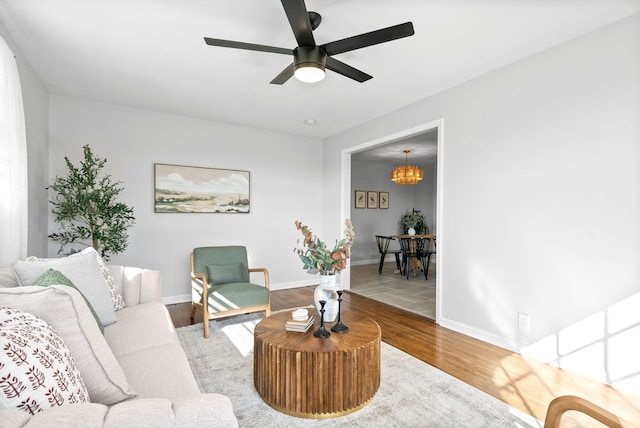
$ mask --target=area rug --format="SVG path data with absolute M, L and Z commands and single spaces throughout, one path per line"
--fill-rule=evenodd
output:
M 210 338 L 204 339 L 201 324 L 176 329 L 201 391 L 223 393 L 231 399 L 240 428 L 259 427 L 419 427 L 455 428 L 488 427 L 505 428 L 512 427 L 542 427 L 541 423 L 530 416 L 383 342 L 381 349 L 381 383 L 379 389 L 369 404 L 352 414 L 330 419 L 306 419 L 289 416 L 273 409 L 260 398 L 253 385 L 253 329 L 262 317 L 253 313 L 220 321 L 210 321 Z

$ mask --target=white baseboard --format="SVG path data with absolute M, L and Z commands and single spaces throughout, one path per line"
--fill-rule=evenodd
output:
M 352 261 L 351 264 L 352 266 L 356 266 L 372 264 L 379 264 L 379 257 L 378 259 L 372 260 Z M 387 261 L 388 257 L 384 259 Z
M 507 339 L 469 325 L 462 323 L 450 320 L 440 315 L 438 324 L 441 326 L 460 333 L 491 344 L 508 350 L 514 352 L 519 353 L 518 344 Z
M 317 275 L 308 275 L 312 278 L 304 281 L 299 281 L 287 283 L 270 284 L 270 290 L 273 291 L 281 290 L 290 289 L 319 284 L 318 280 Z
M 162 298 L 162 303 L 165 305 L 169 305 L 187 302 L 191 302 L 191 294 L 183 294 L 185 295 L 171 296 L 166 296 Z

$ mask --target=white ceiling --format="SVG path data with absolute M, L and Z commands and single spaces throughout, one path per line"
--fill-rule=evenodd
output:
M 369 82 L 359 83 L 331 72 L 318 84 L 305 84 L 292 79 L 282 86 L 268 84 L 291 60 L 290 56 L 206 46 L 203 36 L 290 48 L 295 48 L 295 40 L 279 0 L 0 0 L 0 18 L 23 54 L 51 93 L 318 138 L 326 138 L 500 67 L 639 12 L 639 0 L 307 0 L 307 9 L 319 12 L 324 19 L 313 35 L 319 44 L 409 21 L 414 23 L 415 36 L 338 55 L 337 59 L 374 76 Z M 305 125 L 305 119 L 315 119 L 316 125 Z
M 392 142 L 353 154 L 352 159 L 365 162 L 383 163 L 392 167 L 400 164 L 404 164 L 406 159 L 408 164 L 416 165 L 422 168 L 435 165 L 437 158 L 437 130 L 432 130 L 415 136 Z M 411 150 L 405 158 L 404 150 Z

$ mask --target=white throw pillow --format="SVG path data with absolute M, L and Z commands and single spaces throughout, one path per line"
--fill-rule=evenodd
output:
M 110 405 L 135 396 L 135 392 L 130 388 L 123 370 L 100 331 L 81 293 L 74 288 L 63 285 L 51 285 L 47 287 L 32 286 L 11 288 L 0 288 L 0 304 L 28 312 L 42 319 L 59 333 L 69 348 L 88 391 L 92 402 Z
M 0 408 L 9 409 L 16 409 L 30 414 L 34 414 L 53 407 L 76 403 L 89 403 L 89 395 L 69 349 L 58 333 L 44 321 L 27 312 L 0 305 Z
M 63 258 L 41 259 L 34 261 L 14 261 L 9 265 L 22 287 L 31 285 L 50 268 L 59 271 L 73 283 L 89 301 L 101 320 L 102 324 L 106 326 L 117 321 L 109 289 L 97 260 L 97 254 L 93 248 L 88 248 L 80 252 Z

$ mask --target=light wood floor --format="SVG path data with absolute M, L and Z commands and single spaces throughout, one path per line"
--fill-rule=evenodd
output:
M 544 420 L 548 403 L 557 396 L 569 394 L 586 398 L 599 405 L 630 421 L 640 421 L 640 398 L 519 355 L 439 326 L 429 319 L 348 291 L 343 302 L 343 321 L 348 325 L 349 312 L 364 314 L 376 320 L 381 328 L 383 341 L 467 383 L 540 420 Z M 271 292 L 272 311 L 308 305 L 312 300 L 314 287 L 302 287 L 294 289 Z M 189 325 L 190 302 L 169 306 L 169 311 L 176 327 Z M 569 414 L 565 426 L 596 426 L 583 419 L 574 420 Z M 203 319 L 196 313 L 196 321 Z
M 350 291 L 391 305 L 425 317 L 434 320 L 436 319 L 436 269 L 435 264 L 431 264 L 429 271 L 428 279 L 426 280 L 422 271 L 411 273 L 408 279 L 396 272 L 396 261 L 386 261 L 383 267 L 382 274 L 378 273 L 378 264 L 353 265 L 350 270 L 351 279 L 350 286 Z

